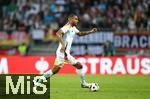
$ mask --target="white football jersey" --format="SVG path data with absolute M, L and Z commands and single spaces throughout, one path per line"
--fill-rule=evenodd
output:
M 61 29 L 62 30 L 64 34 L 63 37 L 63 42 L 64 40 L 66 50 L 65 51 L 66 53 L 70 53 L 71 47 L 73 40 L 73 39 L 75 35 L 75 34 L 79 32 L 79 31 L 74 25 L 73 27 L 68 24 L 64 25 Z M 60 52 L 61 46 L 60 42 L 57 50 L 57 52 Z

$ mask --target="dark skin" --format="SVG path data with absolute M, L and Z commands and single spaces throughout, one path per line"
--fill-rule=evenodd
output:
M 65 53 L 65 44 L 63 40 L 63 36 L 64 34 L 62 30 L 59 30 L 56 34 L 56 35 L 58 38 L 58 39 L 62 46 L 60 51 L 63 53 Z M 68 23 L 66 24 L 69 24 L 71 26 L 76 26 L 79 21 L 77 16 L 73 16 L 73 17 L 68 18 Z M 97 28 L 94 28 L 89 31 L 81 31 L 76 34 L 79 36 L 83 36 L 91 34 L 97 32 Z M 62 67 L 60 67 L 56 65 L 55 65 L 53 69 L 52 70 L 53 74 L 54 74 L 58 73 L 61 68 Z M 72 66 L 74 66 L 74 67 L 78 69 L 82 69 L 83 66 L 82 65 L 80 62 L 78 62 Z

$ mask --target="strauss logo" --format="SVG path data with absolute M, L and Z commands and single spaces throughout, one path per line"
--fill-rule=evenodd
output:
M 47 70 L 49 66 L 48 62 L 43 58 L 45 57 L 41 57 L 40 60 L 37 61 L 35 65 L 36 69 L 41 72 L 39 73 L 42 74 L 43 74 L 45 70 L 46 71 Z

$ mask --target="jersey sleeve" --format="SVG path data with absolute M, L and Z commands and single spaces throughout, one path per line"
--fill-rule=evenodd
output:
M 67 27 L 64 26 L 60 29 L 62 30 L 64 34 L 67 32 Z
M 75 26 L 74 29 L 75 33 L 78 33 L 79 31 Z

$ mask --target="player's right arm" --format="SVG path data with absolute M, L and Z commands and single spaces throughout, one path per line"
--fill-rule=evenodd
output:
M 65 44 L 63 40 L 63 36 L 64 34 L 62 30 L 60 29 L 56 34 L 57 37 L 62 46 L 60 51 L 63 52 L 65 51 Z
M 89 34 L 97 32 L 97 28 L 94 28 L 89 31 L 81 31 L 77 32 L 77 34 L 78 36 L 82 36 L 89 35 Z

